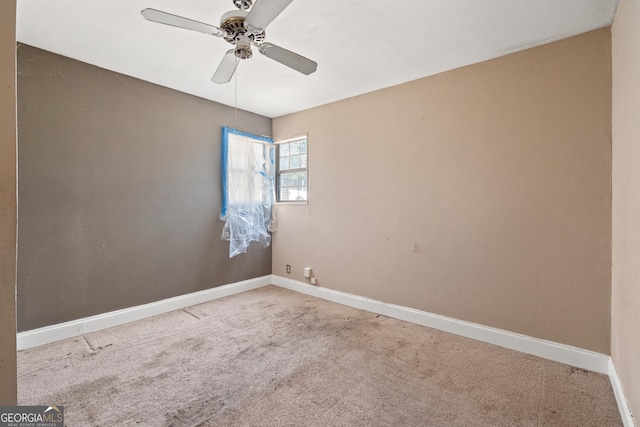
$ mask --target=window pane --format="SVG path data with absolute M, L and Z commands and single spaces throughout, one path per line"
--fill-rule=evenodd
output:
M 305 188 L 303 187 L 298 187 L 296 190 L 296 195 L 295 199 L 298 200 L 306 200 L 307 198 L 307 192 Z
M 301 196 L 300 195 L 297 187 L 291 187 L 289 190 L 289 200 L 295 201 L 297 200 L 301 200 L 300 198 Z
M 306 192 L 307 184 L 307 172 L 305 171 L 301 172 L 299 172 L 299 184 Z
M 295 155 L 290 157 L 290 164 L 289 162 L 290 169 L 296 169 L 301 167 L 300 164 L 301 164 L 299 155 Z
M 280 159 L 280 168 L 281 170 L 285 170 L 290 169 L 290 164 L 289 157 L 285 157 Z
M 289 188 L 287 187 L 281 187 L 280 190 L 280 200 L 289 200 L 288 196 L 288 192 Z
M 297 186 L 298 184 L 298 176 L 297 172 L 295 172 L 289 174 L 289 179 L 287 185 L 292 186 Z
M 307 201 L 307 172 L 308 158 L 307 151 L 308 147 L 306 138 L 278 144 L 278 192 L 278 201 Z
M 299 154 L 299 141 L 292 141 L 290 144 L 290 155 L 295 155 Z

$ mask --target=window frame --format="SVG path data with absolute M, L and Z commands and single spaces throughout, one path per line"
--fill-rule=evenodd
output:
M 235 205 L 234 201 L 230 201 L 227 189 L 227 181 L 230 170 L 243 170 L 239 168 L 230 168 L 229 161 L 229 144 L 232 136 L 243 138 L 250 139 L 252 143 L 262 145 L 267 152 L 264 153 L 266 159 L 277 154 L 277 150 L 272 150 L 276 148 L 274 138 L 250 133 L 226 126 L 222 126 L 221 157 L 222 192 L 221 211 L 221 218 L 225 217 L 229 206 Z M 271 158 L 271 167 L 267 166 L 270 177 L 273 181 L 275 175 L 277 158 Z M 272 187 L 275 191 L 275 186 L 276 182 L 272 181 Z M 272 201 L 269 203 L 276 203 L 272 193 Z
M 294 204 L 307 205 L 309 202 L 309 150 L 308 135 L 306 134 L 301 135 L 283 140 L 278 140 L 274 141 L 276 147 L 275 154 L 275 203 L 280 204 Z M 280 182 L 280 177 L 281 173 L 302 172 L 303 170 L 306 174 L 306 199 L 300 200 L 281 200 L 280 195 L 280 191 L 281 187 Z M 302 140 L 306 141 L 306 168 L 286 169 L 281 172 L 280 165 L 280 151 L 282 145 Z

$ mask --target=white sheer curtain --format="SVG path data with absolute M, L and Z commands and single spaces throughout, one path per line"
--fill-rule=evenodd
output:
M 223 192 L 221 220 L 225 221 L 221 238 L 230 242 L 229 258 L 246 252 L 248 247 L 253 240 L 266 247 L 271 243 L 271 236 L 269 232 L 271 228 L 274 196 L 275 147 L 271 138 L 254 135 L 225 127 L 223 129 L 221 161 Z

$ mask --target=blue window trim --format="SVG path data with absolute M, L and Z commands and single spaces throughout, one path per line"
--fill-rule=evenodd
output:
M 229 136 L 230 134 L 247 137 L 256 140 L 272 144 L 274 143 L 274 138 L 252 134 L 247 132 L 241 131 L 235 128 L 224 126 L 222 129 L 221 156 L 222 193 L 222 200 L 221 217 L 223 218 L 226 216 L 228 204 L 227 178 L 228 160 L 228 150 Z M 275 159 L 271 159 L 272 163 Z

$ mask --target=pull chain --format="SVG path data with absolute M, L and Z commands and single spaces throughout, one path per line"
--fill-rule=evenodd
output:
M 236 127 L 237 125 L 237 99 L 238 79 L 238 71 L 237 67 L 235 72 L 234 79 L 234 120 L 236 123 Z M 238 61 L 238 57 L 234 60 Z

